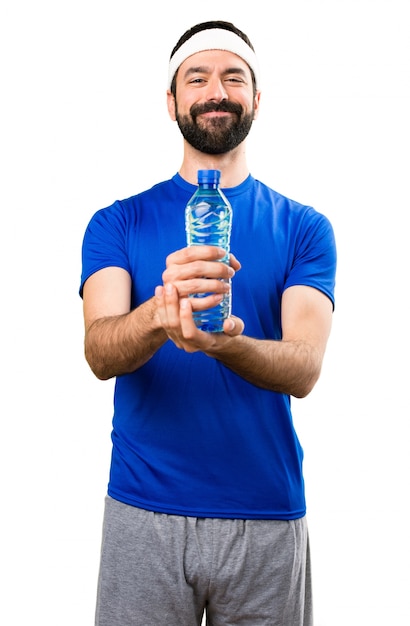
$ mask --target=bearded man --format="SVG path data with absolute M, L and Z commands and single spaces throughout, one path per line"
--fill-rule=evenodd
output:
M 309 626 L 313 624 L 308 533 L 302 464 L 303 452 L 293 425 L 290 398 L 304 398 L 318 381 L 331 325 L 334 297 L 336 254 L 333 230 L 327 218 L 309 206 L 291 200 L 251 176 L 246 162 L 246 139 L 260 108 L 260 77 L 255 51 L 247 36 L 230 22 L 215 21 L 198 24 L 184 33 L 170 55 L 167 110 L 182 132 L 184 151 L 178 174 L 146 191 L 96 212 L 88 225 L 83 242 L 83 264 L 80 292 L 84 304 L 85 356 L 98 379 L 115 378 L 111 468 L 105 509 L 96 615 L 96 626 L 199 626 L 205 614 L 207 626 L 258 625 Z M 219 169 L 224 192 L 233 208 L 230 264 L 217 262 L 226 252 L 214 246 L 185 246 L 184 207 L 195 190 L 198 169 Z M 193 311 L 216 305 L 231 282 L 234 314 L 225 320 L 222 333 L 201 332 L 194 324 Z M 209 294 L 201 298 L 190 298 L 189 294 Z

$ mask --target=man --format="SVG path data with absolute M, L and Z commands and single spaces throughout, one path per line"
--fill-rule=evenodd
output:
M 92 218 L 84 237 L 81 291 L 84 303 L 86 361 L 99 379 L 116 378 L 112 440 L 113 450 L 104 524 L 96 616 L 98 626 L 190 626 L 200 624 L 205 611 L 208 625 L 312 625 L 309 551 L 302 467 L 302 451 L 292 424 L 289 396 L 304 397 L 311 391 L 319 376 L 332 319 L 336 257 L 332 227 L 324 216 L 277 193 L 250 176 L 246 162 L 245 141 L 260 106 L 259 74 L 256 56 L 249 39 L 230 22 L 209 22 L 195 26 L 183 35 L 172 52 L 169 67 L 168 111 L 184 137 L 183 163 L 177 175 L 147 191 L 102 210 Z M 230 266 L 218 262 L 224 251 L 210 246 L 185 247 L 184 208 L 196 187 L 197 169 L 220 169 L 223 189 L 233 208 Z M 215 306 L 227 286 L 227 278 L 232 278 L 233 316 L 225 320 L 223 334 L 198 331 L 192 319 L 193 308 Z M 187 298 L 191 293 L 207 293 L 206 298 Z

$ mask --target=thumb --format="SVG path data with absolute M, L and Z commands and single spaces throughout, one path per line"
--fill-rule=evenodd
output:
M 231 316 L 224 321 L 223 329 L 224 333 L 232 337 L 242 334 L 245 326 L 243 320 L 235 316 Z

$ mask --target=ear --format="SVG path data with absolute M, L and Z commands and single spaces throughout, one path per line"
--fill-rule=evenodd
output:
M 260 103 L 261 92 L 259 91 L 258 90 L 254 98 L 254 120 L 256 120 L 258 116 L 259 113 Z
M 175 99 L 173 95 L 170 90 L 167 90 L 167 106 L 169 115 L 172 121 L 176 121 L 176 108 Z

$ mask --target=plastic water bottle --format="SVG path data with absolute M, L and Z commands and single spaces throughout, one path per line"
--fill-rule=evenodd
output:
M 221 172 L 217 170 L 198 170 L 198 188 L 187 204 L 185 212 L 185 221 L 188 246 L 199 245 L 213 245 L 224 249 L 227 253 L 219 262 L 229 263 L 230 240 L 232 221 L 232 207 L 220 188 L 220 178 Z M 231 292 L 225 293 L 223 299 L 217 306 L 201 311 L 194 312 L 193 316 L 196 326 L 203 331 L 212 332 L 223 332 L 223 320 L 230 316 L 231 310 Z M 196 298 L 204 297 L 209 294 L 191 294 Z M 230 284 L 230 280 L 224 281 Z

